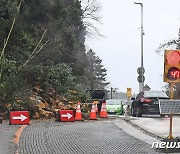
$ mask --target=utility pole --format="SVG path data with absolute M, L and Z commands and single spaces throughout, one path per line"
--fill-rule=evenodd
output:
M 112 95 L 113 89 L 111 86 L 111 98 L 112 100 Z
M 143 37 L 144 33 L 143 26 L 143 3 L 138 3 L 134 2 L 134 4 L 139 4 L 141 7 L 141 76 L 139 77 L 141 77 L 140 81 L 142 82 L 139 82 L 139 92 L 142 91 L 144 91 L 144 79 L 145 81 L 144 74 L 144 70 L 145 70 L 143 66 Z

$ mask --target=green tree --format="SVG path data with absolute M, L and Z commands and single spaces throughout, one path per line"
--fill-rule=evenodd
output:
M 105 88 L 109 83 L 110 82 L 106 82 L 106 79 L 107 71 L 102 64 L 102 60 L 97 56 L 96 55 L 95 53 L 91 48 L 87 53 L 89 64 L 89 66 L 87 72 L 89 79 L 90 88 L 91 90 L 100 89 L 105 89 Z
M 46 0 L 42 1 L 32 0 L 23 0 L 19 13 L 16 17 L 16 21 L 3 56 L 2 77 L 0 81 L 0 102 L 13 102 L 14 98 L 18 96 L 24 99 L 28 98 L 31 93 L 31 89 L 37 84 L 40 84 L 44 91 L 49 87 L 54 88 L 60 94 L 68 97 L 74 99 L 80 98 L 84 99 L 88 97 L 86 90 L 89 86 L 88 83 L 89 75 L 86 71 L 89 67 L 88 56 L 86 55 L 85 44 L 84 46 L 87 26 L 82 22 L 86 12 L 81 7 L 81 1 L 77 0 Z M 21 0 L 6 1 L 0 0 L 0 51 L 2 51 L 5 42 L 16 14 L 18 5 Z M 96 87 L 103 87 L 103 83 L 105 79 L 106 73 L 98 74 L 98 71 L 107 72 L 101 64 L 101 60 L 99 58 L 99 66 L 96 67 Z M 96 17 L 93 12 L 93 17 Z

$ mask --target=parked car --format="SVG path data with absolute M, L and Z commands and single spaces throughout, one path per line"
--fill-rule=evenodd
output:
M 155 114 L 160 114 L 159 105 L 159 101 L 157 100 L 162 99 L 169 99 L 169 98 L 165 92 L 161 91 L 154 91 L 150 90 L 152 91 L 147 91 L 141 92 L 138 94 L 136 98 L 132 98 L 133 101 L 131 107 L 131 115 L 133 116 L 142 117 L 143 114 L 149 114 L 153 115 L 151 114 L 157 115 Z
M 119 115 L 123 114 L 123 105 L 127 104 L 126 103 L 126 100 L 124 99 L 108 99 L 110 100 L 106 100 L 106 108 L 108 113 L 117 114 L 121 114 Z
M 105 99 L 105 91 L 103 90 L 90 90 L 90 93 L 92 100 L 101 100 Z

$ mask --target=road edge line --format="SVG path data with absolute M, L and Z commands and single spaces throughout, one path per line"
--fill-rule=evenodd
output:
M 24 126 L 20 126 L 17 130 L 15 134 L 13 139 L 13 143 L 17 145 L 19 143 L 20 137 L 23 131 L 27 126 L 28 125 L 22 125 Z

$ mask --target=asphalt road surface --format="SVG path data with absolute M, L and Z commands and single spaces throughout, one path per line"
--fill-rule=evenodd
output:
M 152 149 L 150 145 L 126 133 L 118 127 L 113 124 L 113 121 L 101 121 L 79 122 L 75 122 L 67 123 L 50 121 L 48 122 L 32 122 L 29 126 L 25 128 L 21 136 L 18 149 L 18 154 L 153 154 L 157 152 Z
M 13 150 L 14 152 L 16 148 L 13 142 L 14 135 L 16 131 L 19 127 L 18 125 L 9 125 L 9 121 L 3 121 L 2 125 L 1 123 L 0 126 L 0 154 L 13 154 Z

